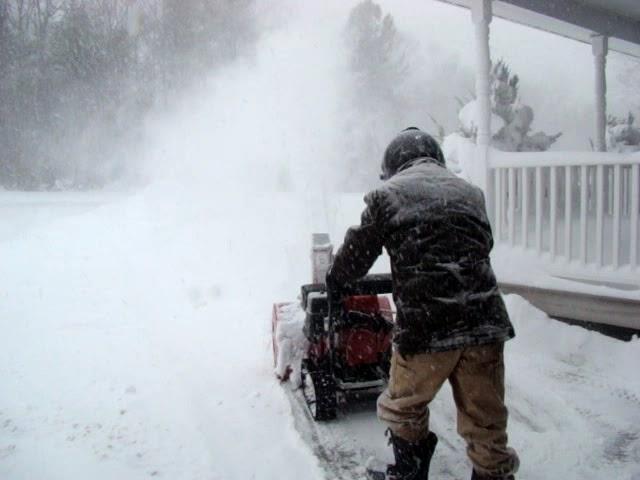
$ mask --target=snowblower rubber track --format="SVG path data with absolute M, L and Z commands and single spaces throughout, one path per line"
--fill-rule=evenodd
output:
M 337 392 L 335 380 L 331 372 L 320 369 L 310 370 L 307 362 L 303 360 L 302 371 L 302 378 L 301 387 L 304 398 L 313 419 L 317 421 L 326 421 L 335 419 L 337 414 Z

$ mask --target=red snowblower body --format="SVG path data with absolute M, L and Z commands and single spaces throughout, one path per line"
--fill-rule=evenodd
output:
M 303 334 L 307 342 L 300 369 L 302 393 L 313 418 L 318 421 L 329 420 L 336 417 L 339 400 L 346 401 L 355 394 L 380 392 L 385 387 L 388 374 L 391 351 L 391 339 L 394 319 L 389 296 L 392 290 L 391 275 L 368 275 L 350 285 L 341 298 L 330 298 L 324 283 L 324 277 L 332 259 L 332 248 L 328 234 L 314 234 L 312 256 L 314 283 L 301 286 L 300 306 L 304 314 Z M 278 347 L 276 334 L 283 304 L 275 304 L 273 311 L 272 324 L 274 360 L 278 358 Z

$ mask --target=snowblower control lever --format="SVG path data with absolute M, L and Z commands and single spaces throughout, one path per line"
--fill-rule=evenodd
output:
M 328 298 L 330 304 L 340 303 L 345 297 L 359 295 L 375 295 L 388 294 L 392 292 L 392 282 L 390 274 L 370 274 L 346 286 L 340 291 L 342 298 Z M 326 284 L 315 283 L 301 286 L 302 308 L 306 308 L 309 294 L 313 292 L 327 292 Z

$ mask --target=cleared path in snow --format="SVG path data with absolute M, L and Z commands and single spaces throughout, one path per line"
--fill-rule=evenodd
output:
M 506 296 L 507 305 L 516 327 L 517 337 L 508 343 L 505 351 L 507 370 L 507 403 L 510 410 L 510 443 L 520 452 L 522 464 L 518 478 L 533 480 L 559 478 L 571 480 L 617 478 L 632 480 L 640 479 L 640 385 L 635 370 L 640 354 L 640 342 L 626 343 L 552 320 L 517 296 Z M 361 469 L 372 456 L 379 460 L 392 461 L 391 451 L 384 433 L 385 427 L 376 420 L 374 399 L 347 407 L 337 421 L 310 425 L 300 395 L 290 391 L 289 396 L 301 435 L 311 444 L 319 457 L 330 460 L 331 465 L 327 468 L 327 478 L 354 480 L 362 478 Z M 431 405 L 431 427 L 439 436 L 440 442 L 433 460 L 431 477 L 446 480 L 469 478 L 471 466 L 465 455 L 465 444 L 456 432 L 456 415 L 450 387 L 447 383 Z

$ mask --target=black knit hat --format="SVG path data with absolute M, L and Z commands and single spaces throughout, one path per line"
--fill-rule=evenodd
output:
M 382 164 L 382 171 L 381 178 L 385 180 L 392 176 L 405 164 L 417 158 L 429 158 L 439 165 L 445 167 L 445 160 L 441 149 L 438 143 L 432 136 L 416 127 L 409 127 L 396 136 L 390 143 L 385 152 Z

